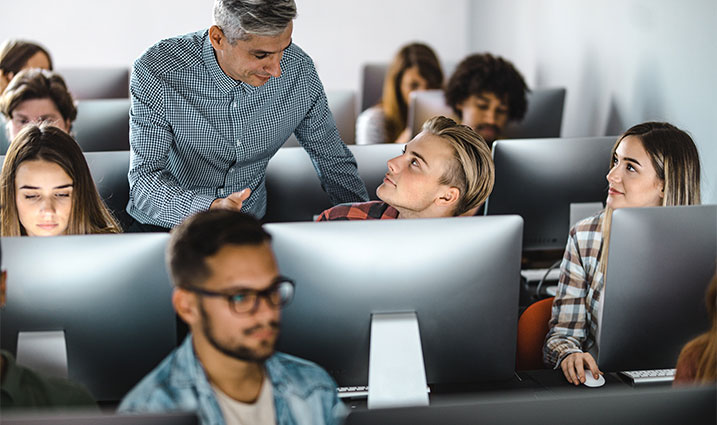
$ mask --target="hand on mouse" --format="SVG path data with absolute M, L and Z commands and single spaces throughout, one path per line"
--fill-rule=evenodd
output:
M 588 353 L 584 353 L 583 352 L 570 354 L 563 359 L 561 363 L 561 368 L 567 380 L 574 385 L 578 385 L 585 382 L 585 368 L 587 368 L 597 380 L 597 377 L 602 374 L 592 356 Z

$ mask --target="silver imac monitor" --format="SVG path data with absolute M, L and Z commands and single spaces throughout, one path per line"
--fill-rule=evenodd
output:
M 129 117 L 130 99 L 92 99 L 77 102 L 78 111 L 77 118 L 73 124 L 72 130 L 78 143 L 84 152 L 129 150 Z
M 171 303 L 172 288 L 164 263 L 164 251 L 170 235 L 161 233 L 62 236 L 52 237 L 2 237 L 3 268 L 7 269 L 7 304 L 0 312 L 1 323 L 0 343 L 3 349 L 15 354 L 18 363 L 47 374 L 67 377 L 84 385 L 98 401 L 117 401 L 159 363 L 176 345 L 176 318 Z
M 609 170 L 611 150 L 616 137 L 596 137 L 591 138 L 562 138 L 497 140 L 493 146 L 493 157 L 495 165 L 495 185 L 486 203 L 486 215 L 519 214 L 525 220 L 523 247 L 524 251 L 564 250 L 570 226 L 570 204 L 598 203 L 606 201 L 608 183 L 605 178 Z
M 598 364 L 601 370 L 608 372 L 631 370 L 675 368 L 680 350 L 689 340 L 708 330 L 710 324 L 705 309 L 705 291 L 717 268 L 717 205 L 640 208 L 625 208 L 614 211 L 612 222 L 606 274 L 603 312 L 598 341 Z
M 296 281 L 296 294 L 293 302 L 282 311 L 282 327 L 278 349 L 318 363 L 334 377 L 340 387 L 368 387 L 370 407 L 373 369 L 382 366 L 380 353 L 388 347 L 389 354 L 399 357 L 399 365 L 408 364 L 412 354 L 408 344 L 391 345 L 407 334 L 400 333 L 395 340 L 378 340 L 377 323 L 388 315 L 413 315 L 416 320 L 426 382 L 430 385 L 482 383 L 510 379 L 514 372 L 519 290 L 522 219 L 516 216 L 305 223 L 265 223 L 265 229 L 270 233 L 281 273 Z
M 510 122 L 505 129 L 502 138 L 510 139 L 517 138 L 537 138 L 560 137 L 566 88 L 537 88 L 527 93 L 527 101 L 528 105 L 526 114 L 520 122 Z M 408 127 L 411 128 L 414 136 L 420 132 L 424 122 L 430 118 L 439 115 L 456 118 L 453 109 L 446 104 L 443 90 L 427 90 L 412 93 L 408 113 Z
M 306 152 L 301 147 L 281 147 L 268 164 L 266 173 L 267 207 L 263 220 L 267 222 L 312 221 L 314 217 L 332 206 L 328 196 L 323 189 L 314 166 Z M 387 164 L 388 160 L 401 154 L 404 145 L 388 144 L 378 145 L 354 145 L 348 146 L 357 161 L 359 175 L 366 185 L 369 196 L 373 200 L 377 199 L 376 194 L 376 189 L 382 182 L 384 175 L 388 171 Z
M 436 424 L 469 425 L 559 424 L 563 425 L 587 423 L 593 425 L 636 424 L 663 425 L 686 424 L 714 424 L 717 419 L 716 386 L 711 386 L 673 389 L 669 388 L 634 389 L 630 388 L 598 392 L 552 392 L 535 396 L 507 394 L 501 397 L 460 398 L 427 407 L 397 408 L 374 410 L 353 410 L 345 421 L 345 425 L 430 425 Z
M 63 412 L 44 414 L 25 412 L 27 413 L 11 413 L 2 417 L 2 423 L 6 425 L 199 425 L 199 419 L 196 413 L 192 412 L 153 413 L 143 414 L 111 414 L 89 413 Z
M 129 85 L 130 71 L 129 67 L 105 67 L 103 68 L 60 68 L 56 71 L 62 76 L 66 83 L 69 91 L 76 100 L 96 99 L 129 98 Z

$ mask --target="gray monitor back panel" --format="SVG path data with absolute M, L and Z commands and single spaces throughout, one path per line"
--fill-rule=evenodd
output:
M 97 100 L 86 100 L 78 102 L 78 113 L 77 118 L 73 124 L 72 130 L 78 143 L 84 152 L 129 150 L 129 119 L 130 99 L 99 99 Z
M 344 425 L 412 425 L 437 424 L 470 425 L 558 424 L 562 425 L 583 424 L 599 425 L 632 424 L 636 425 L 713 424 L 717 421 L 717 399 L 716 386 L 708 386 L 676 389 L 668 388 L 637 389 L 627 388 L 616 391 L 551 393 L 539 396 L 511 395 L 482 397 L 469 402 L 465 397 L 425 407 L 396 408 L 352 411 Z
M 523 249 L 527 251 L 563 249 L 566 243 L 570 226 L 570 203 L 605 202 L 608 187 L 606 176 L 610 168 L 610 153 L 616 137 L 595 137 L 591 138 L 562 138 L 497 140 L 493 146 L 493 157 L 495 165 L 495 185 L 486 203 L 486 215 L 519 214 L 525 219 Z
M 527 94 L 528 105 L 525 117 L 519 122 L 511 122 L 507 125 L 501 138 L 509 139 L 522 138 L 537 138 L 560 137 L 566 88 L 536 88 Z M 455 118 L 455 114 L 451 107 L 447 105 L 442 90 L 429 90 L 425 91 L 412 93 L 410 103 L 408 115 L 408 125 L 412 130 L 414 136 L 420 132 L 424 122 L 430 118 L 439 115 Z
M 617 209 L 613 215 L 605 281 L 604 306 L 600 333 L 598 365 L 604 371 L 674 368 L 681 348 L 691 339 L 710 328 L 705 306 L 705 291 L 716 270 L 717 250 L 717 205 L 703 205 L 699 206 L 637 208 Z
M 171 303 L 172 288 L 164 262 L 164 251 L 170 235 L 162 233 L 62 236 L 42 238 L 26 237 L 2 237 L 3 266 L 7 271 L 7 305 L 0 313 L 2 320 L 0 338 L 1 348 L 16 353 L 18 331 L 65 331 L 69 378 L 85 385 L 97 400 L 117 401 L 163 359 L 176 345 L 176 319 Z
M 129 83 L 130 71 L 129 67 L 107 67 L 103 68 L 60 68 L 55 71 L 62 76 L 66 83 L 70 92 L 76 100 L 98 99 L 129 98 Z
M 296 281 L 295 300 L 282 311 L 282 329 L 278 349 L 316 362 L 335 378 L 340 386 L 368 385 L 369 336 L 372 313 L 417 312 L 428 384 L 471 383 L 510 379 L 514 370 L 520 272 L 522 221 L 518 216 L 466 217 L 462 218 L 304 223 L 273 223 L 264 225 L 273 238 L 273 246 L 281 273 Z
M 269 162 L 266 173 L 267 209 L 263 220 L 267 222 L 312 221 L 314 217 L 332 206 L 328 196 L 323 190 L 315 169 L 307 153 L 301 147 L 282 147 Z M 384 145 L 352 145 L 348 147 L 357 161 L 359 175 L 366 185 L 370 199 L 376 199 L 376 188 L 380 185 L 387 170 L 387 161 L 392 158 L 401 154 L 404 145 L 386 144 Z
M 2 423 L 6 425 L 199 425 L 199 419 L 195 412 L 183 412 L 140 414 L 103 414 L 93 413 L 59 412 L 60 413 L 48 414 L 29 413 L 21 414 L 11 413 L 2 417 Z

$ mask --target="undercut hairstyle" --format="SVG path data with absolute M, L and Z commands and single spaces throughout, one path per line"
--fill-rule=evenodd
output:
M 211 275 L 205 259 L 214 255 L 225 245 L 258 246 L 271 241 L 271 236 L 262 227 L 259 221 L 252 216 L 241 212 L 220 209 L 200 212 L 190 217 L 174 229 L 167 250 L 167 262 L 174 285 L 180 288 L 200 287 Z
M 0 112 L 10 120 L 13 112 L 22 102 L 35 99 L 50 99 L 55 105 L 65 121 L 73 122 L 77 116 L 77 109 L 73 98 L 69 91 L 63 78 L 58 74 L 51 71 L 36 69 L 28 69 L 19 72 L 11 81 L 0 97 Z
M 51 57 L 48 51 L 40 45 L 32 42 L 21 40 L 15 40 L 11 39 L 4 42 L 0 48 L 0 72 L 7 77 L 10 73 L 14 75 L 21 71 L 26 65 L 29 59 L 37 53 L 42 52 L 47 56 L 49 63 L 49 69 L 52 70 L 53 68 Z
M 213 12 L 215 25 L 220 28 L 232 45 L 238 40 L 246 40 L 254 35 L 271 37 L 280 35 L 297 15 L 295 0 L 215 0 Z
M 401 84 L 405 71 L 410 68 L 416 67 L 420 76 L 427 81 L 427 89 L 442 89 L 444 77 L 438 57 L 430 47 L 421 43 L 412 43 L 401 48 L 394 58 L 387 71 L 384 82 L 381 103 L 386 119 L 384 124 L 386 137 L 386 142 L 393 143 L 407 126 L 408 99 L 404 99 L 401 92 Z
M 454 211 L 454 216 L 459 216 L 474 208 L 479 207 L 487 198 L 493 189 L 495 176 L 495 170 L 490 149 L 484 139 L 469 126 L 458 124 L 451 119 L 441 116 L 437 116 L 426 121 L 423 126 L 423 131 L 442 138 L 453 148 L 454 154 L 453 160 L 448 169 L 439 182 L 443 184 L 458 188 L 460 192 L 460 198 Z
M 505 101 L 508 107 L 508 118 L 512 121 L 521 121 L 525 115 L 527 108 L 527 100 L 526 95 L 529 90 L 522 76 L 510 62 L 502 58 L 487 53 L 470 55 L 459 64 L 447 84 L 445 91 L 446 101 L 458 116 L 462 115 L 458 106 L 473 95 L 478 96 L 484 93 L 493 93 L 496 97 Z
M 118 233 L 122 230 L 101 199 L 91 175 L 89 168 L 80 147 L 72 137 L 58 128 L 47 125 L 29 125 L 22 129 L 11 143 L 6 155 L 0 175 L 0 223 L 2 236 L 22 236 L 27 234 L 20 222 L 17 208 L 15 182 L 17 172 L 22 163 L 28 161 L 41 160 L 56 164 L 72 179 L 72 205 L 68 225 L 65 234 L 72 235 L 79 234 Z

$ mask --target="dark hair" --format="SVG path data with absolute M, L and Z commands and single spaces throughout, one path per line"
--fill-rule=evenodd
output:
M 24 161 L 41 160 L 58 164 L 73 181 L 72 207 L 66 234 L 118 233 L 120 228 L 100 197 L 81 149 L 75 140 L 65 132 L 55 127 L 47 125 L 28 125 L 20 131 L 10 145 L 0 175 L 0 224 L 2 228 L 0 233 L 4 236 L 19 236 L 27 233 L 20 223 L 16 202 L 15 181 L 17 170 Z
M 206 264 L 205 259 L 216 254 L 222 247 L 229 244 L 238 245 L 260 245 L 271 240 L 271 236 L 264 230 L 259 222 L 253 216 L 240 212 L 228 210 L 210 210 L 195 214 L 187 219 L 173 230 L 171 239 L 167 251 L 167 263 L 175 286 L 183 288 L 200 285 L 208 278 L 210 272 Z
M 51 99 L 64 119 L 71 123 L 77 118 L 77 109 L 73 99 L 67 88 L 65 81 L 60 75 L 50 71 L 38 69 L 27 69 L 19 72 L 12 80 L 0 97 L 0 110 L 8 119 L 12 119 L 12 113 L 23 101 L 34 99 Z
M 485 92 L 493 93 L 500 99 L 506 99 L 509 110 L 508 114 L 509 120 L 520 121 L 524 116 L 527 109 L 527 103 L 526 94 L 529 90 L 522 76 L 511 63 L 503 58 L 484 53 L 469 56 L 460 63 L 449 80 L 445 92 L 446 102 L 453 108 L 454 112 L 460 116 L 458 106 L 472 95 L 479 95 Z
M 49 63 L 49 69 L 52 70 L 53 68 L 51 56 L 47 50 L 41 46 L 35 43 L 27 41 L 10 39 L 5 41 L 0 49 L 0 72 L 5 75 L 11 73 L 16 74 L 24 68 L 30 58 L 38 52 L 42 52 L 47 56 Z
M 384 83 L 381 104 L 386 117 L 385 128 L 387 138 L 386 142 L 393 142 L 406 127 L 407 121 L 408 106 L 401 93 L 401 81 L 406 70 L 417 66 L 420 76 L 426 80 L 428 89 L 438 89 L 442 87 L 444 78 L 438 57 L 430 47 L 421 43 L 412 43 L 401 48 L 394 58 L 387 71 Z

